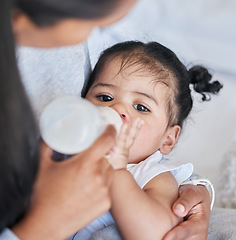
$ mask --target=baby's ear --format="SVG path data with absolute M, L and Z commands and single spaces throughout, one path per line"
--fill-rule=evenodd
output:
M 172 150 L 176 143 L 181 129 L 179 125 L 175 125 L 173 126 L 168 128 L 166 134 L 165 138 L 162 145 L 159 149 L 161 153 L 165 155 L 169 154 Z

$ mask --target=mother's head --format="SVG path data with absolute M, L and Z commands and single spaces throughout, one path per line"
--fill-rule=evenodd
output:
M 13 27 L 18 43 L 24 45 L 40 47 L 51 47 L 74 44 L 84 41 L 88 36 L 92 29 L 96 26 L 102 27 L 110 24 L 118 20 L 127 14 L 127 13 L 136 0 L 58 0 L 15 0 L 15 4 L 13 7 Z

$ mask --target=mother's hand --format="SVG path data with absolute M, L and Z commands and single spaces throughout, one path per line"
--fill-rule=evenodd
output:
M 104 133 L 94 144 L 94 145 L 85 151 L 63 162 L 55 162 L 51 160 L 52 150 L 46 144 L 42 143 L 42 151 L 40 167 L 38 177 L 35 185 L 31 208 L 23 220 L 12 229 L 17 236 L 24 240 L 31 239 L 51 239 L 65 239 L 83 227 L 110 208 L 111 202 L 109 194 L 109 188 L 112 176 L 112 168 L 104 157 L 108 153 L 115 143 L 115 131 L 113 127 L 109 126 Z
M 204 186 L 198 185 L 197 186 L 191 185 L 186 185 L 181 187 L 180 188 L 179 193 L 179 197 L 172 207 L 173 212 L 180 217 L 185 217 L 186 220 L 177 226 L 167 233 L 163 240 L 180 240 L 184 239 L 193 240 L 202 240 L 207 239 L 208 230 L 210 215 L 210 196 L 207 190 Z

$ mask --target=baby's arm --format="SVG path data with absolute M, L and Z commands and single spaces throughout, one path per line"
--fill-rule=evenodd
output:
M 125 240 L 132 239 L 138 240 L 149 239 L 149 240 L 156 239 L 154 240 L 162 239 L 166 233 L 181 221 L 181 219 L 176 217 L 172 212 L 171 207 L 173 203 L 178 197 L 178 187 L 176 181 L 170 172 L 160 174 L 147 183 L 143 190 L 137 185 L 132 175 L 124 169 L 119 170 L 115 171 L 111 188 L 112 204 L 112 209 L 111 207 L 112 214 Z
M 170 172 L 163 173 L 155 177 L 145 185 L 143 189 L 140 189 L 133 177 L 126 169 L 129 150 L 133 143 L 142 125 L 141 121 L 137 119 L 131 126 L 123 125 L 122 129 L 117 142 L 116 146 L 111 154 L 111 162 L 115 170 L 113 178 L 113 182 L 111 188 L 112 205 L 111 212 L 125 240 L 126 239 L 137 240 L 142 239 L 157 240 L 163 238 L 166 233 L 181 221 L 181 219 L 175 216 L 172 212 L 171 207 L 178 196 L 178 187 L 175 179 Z

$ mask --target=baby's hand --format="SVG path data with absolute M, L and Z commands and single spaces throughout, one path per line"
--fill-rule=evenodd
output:
M 109 160 L 110 164 L 112 165 L 114 169 L 126 168 L 128 162 L 128 158 L 130 149 L 134 142 L 141 128 L 144 123 L 144 121 L 139 118 L 137 118 L 131 123 L 124 123 L 122 126 L 115 145 L 111 152 L 110 151 Z

